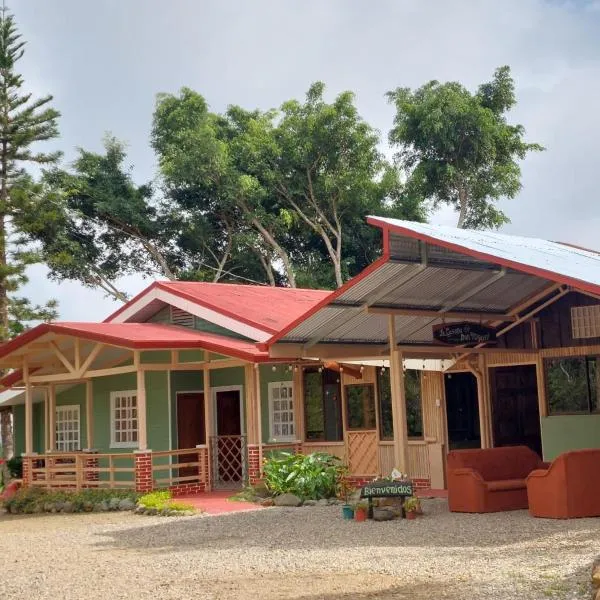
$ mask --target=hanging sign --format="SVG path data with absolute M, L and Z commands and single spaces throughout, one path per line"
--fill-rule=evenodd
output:
M 450 345 L 476 344 L 487 343 L 496 343 L 496 337 L 495 330 L 478 323 L 465 322 L 460 323 L 442 324 L 433 326 L 433 338 L 439 342 Z

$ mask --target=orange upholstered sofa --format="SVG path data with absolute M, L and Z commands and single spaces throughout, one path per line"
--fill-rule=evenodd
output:
M 450 511 L 455 512 L 481 513 L 523 509 L 528 507 L 526 479 L 530 472 L 547 466 L 535 452 L 524 446 L 484 449 L 455 450 L 447 454 L 448 501 Z
M 537 517 L 554 518 L 559 518 L 593 517 L 600 516 L 600 449 L 585 449 L 567 452 L 562 454 L 555 459 L 547 470 L 536 470 L 529 474 L 527 481 L 527 486 L 530 514 Z

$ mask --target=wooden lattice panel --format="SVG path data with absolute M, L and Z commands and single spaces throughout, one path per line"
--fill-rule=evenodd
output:
M 378 439 L 376 430 L 368 431 L 352 431 L 347 433 L 347 450 L 348 462 L 351 474 L 356 475 L 375 475 L 379 472 L 378 449 Z
M 213 473 L 214 484 L 238 484 L 244 482 L 246 478 L 246 461 L 245 456 L 246 452 L 245 437 L 241 436 L 232 435 L 230 436 L 218 436 L 212 439 L 213 450 L 213 454 L 215 462 Z

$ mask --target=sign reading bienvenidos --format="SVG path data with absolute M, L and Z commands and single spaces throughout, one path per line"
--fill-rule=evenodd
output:
M 491 343 L 496 342 L 496 337 L 495 330 L 477 323 L 467 322 L 437 325 L 433 325 L 433 335 L 434 339 L 445 344 L 454 345 L 470 344 Z
M 361 497 L 366 498 L 394 497 L 396 496 L 400 497 L 413 496 L 413 485 L 411 481 L 403 481 L 377 481 L 365 484 L 361 490 Z

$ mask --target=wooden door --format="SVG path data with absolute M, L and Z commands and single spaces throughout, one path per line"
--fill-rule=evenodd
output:
M 192 449 L 197 445 L 206 443 L 205 411 L 204 406 L 204 394 L 201 392 L 186 392 L 177 394 L 177 415 L 178 449 Z M 179 477 L 185 477 L 195 475 L 199 470 L 195 467 L 187 467 L 179 469 Z M 197 454 L 179 456 L 179 462 L 197 462 Z
M 223 483 L 232 483 L 243 482 L 243 454 L 240 392 L 236 389 L 227 391 L 217 391 L 215 404 L 217 425 L 217 452 L 219 481 Z
M 492 407 L 494 439 L 494 446 L 526 445 L 541 455 L 541 436 L 537 388 L 536 367 L 532 365 L 490 368 L 490 382 L 492 393 Z
M 450 373 L 445 376 L 446 407 L 449 443 L 449 449 L 481 448 L 481 441 L 479 427 L 479 415 L 476 378 L 470 373 Z

